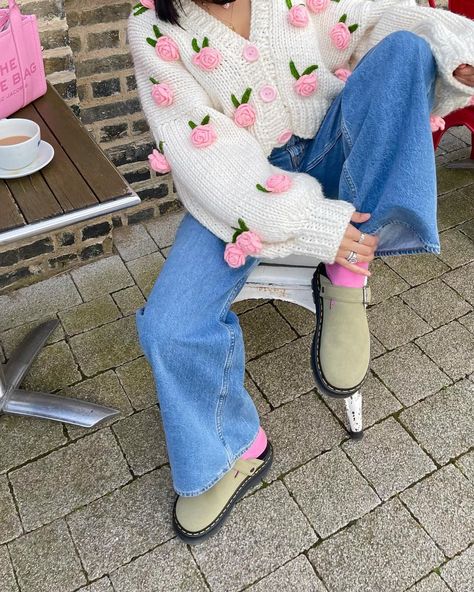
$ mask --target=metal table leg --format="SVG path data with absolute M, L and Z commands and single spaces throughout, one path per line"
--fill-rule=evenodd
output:
M 58 321 L 49 321 L 40 325 L 29 334 L 15 351 L 8 363 L 4 367 L 0 363 L 0 413 L 28 416 L 64 422 L 84 427 L 91 427 L 109 418 L 119 414 L 117 410 L 92 403 L 62 396 L 24 390 L 18 388 L 31 366 L 34 360 L 48 339 L 59 323 Z

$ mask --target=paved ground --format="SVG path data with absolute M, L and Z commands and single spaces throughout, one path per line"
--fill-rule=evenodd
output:
M 117 236 L 117 255 L 0 298 L 0 355 L 7 358 L 22 335 L 41 320 L 57 316 L 61 324 L 27 378 L 29 387 L 61 392 L 115 406 L 122 414 L 111 424 L 94 431 L 42 421 L 0 416 L 0 591 L 5 592 L 114 592 L 199 591 L 398 592 L 473 592 L 474 581 L 474 173 L 439 168 L 439 213 L 443 255 L 379 260 L 374 265 L 374 303 L 369 313 L 373 339 L 373 374 L 364 390 L 366 436 L 362 442 L 350 442 L 343 427 L 344 417 L 340 403 L 321 399 L 314 391 L 307 355 L 314 321 L 308 312 L 281 302 L 247 302 L 237 305 L 248 346 L 247 384 L 277 453 L 268 482 L 243 499 L 217 537 L 192 549 L 175 540 L 170 524 L 172 496 L 166 453 L 150 372 L 137 344 L 133 313 L 142 303 L 166 256 L 179 216 L 122 230 Z M 448 135 L 438 156 L 440 162 L 467 155 L 465 135 Z

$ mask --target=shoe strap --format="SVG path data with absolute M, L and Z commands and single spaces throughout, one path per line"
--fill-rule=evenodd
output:
M 371 298 L 371 291 L 370 287 L 352 288 L 329 285 L 320 285 L 320 295 L 323 299 L 332 300 L 339 302 L 354 303 L 361 303 L 365 305 L 370 304 Z
M 263 460 L 250 458 L 248 459 L 237 459 L 232 468 L 248 476 L 250 476 L 254 474 L 259 466 L 262 464 Z

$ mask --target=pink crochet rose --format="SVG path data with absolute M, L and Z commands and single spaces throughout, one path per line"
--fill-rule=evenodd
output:
M 238 235 L 235 243 L 241 250 L 245 255 L 254 255 L 260 252 L 262 248 L 262 244 L 260 239 L 258 235 L 251 231 L 245 231 Z
M 215 130 L 211 124 L 197 125 L 192 131 L 191 136 L 191 141 L 194 146 L 198 148 L 205 148 L 211 145 L 216 141 L 217 137 Z
M 260 56 L 260 53 L 258 49 L 255 45 L 251 44 L 248 44 L 244 46 L 242 54 L 244 58 L 245 59 L 249 62 L 254 62 L 258 60 Z
M 173 103 L 174 97 L 173 91 L 169 85 L 165 83 L 158 83 L 153 85 L 152 90 L 152 96 L 156 104 L 160 106 L 169 106 Z
M 275 193 L 281 193 L 286 191 L 290 188 L 292 183 L 291 179 L 288 175 L 284 174 L 275 174 L 268 178 L 265 184 L 265 188 L 270 192 Z
M 155 10 L 155 5 L 154 0 L 140 0 L 140 4 L 146 8 L 150 9 Z
M 270 85 L 264 85 L 259 91 L 259 95 L 262 101 L 266 103 L 272 102 L 276 99 L 277 95 L 277 92 L 274 86 Z
M 293 135 L 291 130 L 287 129 L 280 133 L 280 134 L 277 139 L 278 144 L 285 144 L 289 141 L 292 136 Z
M 161 36 L 157 41 L 155 47 L 156 54 L 162 59 L 166 61 L 176 61 L 180 59 L 179 49 L 175 41 L 171 38 L 167 36 Z
M 445 128 L 445 121 L 442 117 L 434 115 L 430 115 L 430 123 L 431 131 L 434 132 L 441 130 L 442 132 Z
M 351 37 L 351 33 L 347 25 L 343 22 L 339 22 L 333 26 L 330 32 L 330 37 L 332 42 L 337 49 L 342 50 L 346 49 L 350 42 Z
M 224 259 L 229 266 L 233 268 L 237 268 L 243 266 L 245 263 L 246 257 L 240 246 L 234 243 L 228 243 L 225 248 Z
M 330 0 L 307 0 L 306 3 L 307 7 L 311 12 L 315 13 L 319 13 L 323 11 L 330 4 Z
M 315 72 L 310 74 L 302 75 L 294 84 L 294 89 L 296 93 L 303 97 L 307 97 L 314 93 L 317 88 L 318 81 Z
M 194 55 L 192 60 L 194 64 L 203 70 L 210 71 L 214 69 L 220 65 L 222 58 L 221 53 L 217 49 L 209 47 L 204 47 L 195 55 Z
M 254 107 L 248 103 L 244 103 L 239 106 L 234 113 L 234 121 L 237 126 L 244 128 L 252 126 L 256 120 L 256 113 Z
M 291 8 L 288 13 L 288 20 L 291 25 L 302 28 L 306 27 L 309 21 L 308 13 L 304 5 L 298 5 Z
M 162 174 L 170 172 L 171 168 L 167 160 L 163 154 L 156 149 L 154 149 L 152 153 L 148 157 L 149 162 L 151 169 L 157 172 Z
M 344 82 L 346 82 L 348 78 L 352 73 L 351 70 L 344 68 L 338 68 L 338 69 L 334 71 L 334 75 L 339 79 Z

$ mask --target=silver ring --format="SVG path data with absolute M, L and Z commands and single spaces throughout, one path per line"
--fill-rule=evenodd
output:
M 363 241 L 364 241 L 366 237 L 365 233 L 361 233 L 361 234 L 357 242 L 359 243 L 363 243 Z
M 357 263 L 358 261 L 357 255 L 354 251 L 350 251 L 350 253 L 346 256 L 346 260 L 350 263 Z

